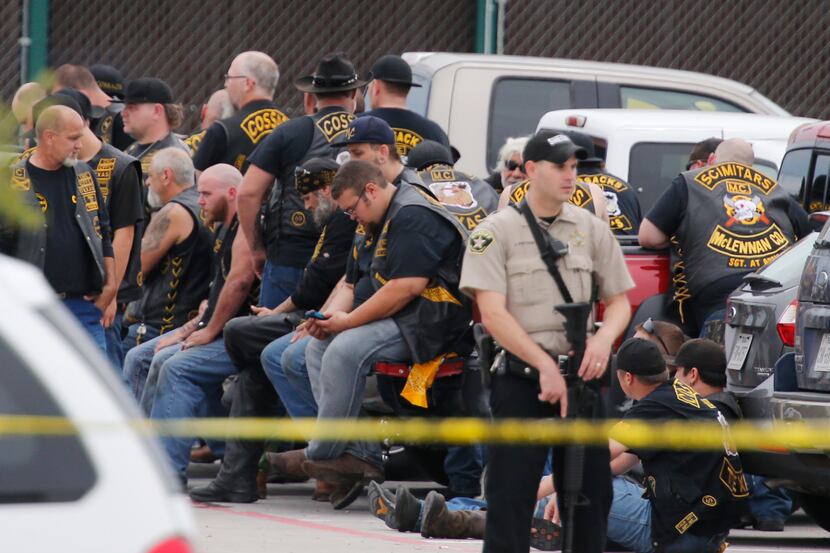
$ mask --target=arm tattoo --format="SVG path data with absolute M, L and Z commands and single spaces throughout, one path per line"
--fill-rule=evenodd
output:
M 141 248 L 145 251 L 153 251 L 160 247 L 161 241 L 167 232 L 170 226 L 169 210 L 161 209 L 151 221 L 142 240 Z

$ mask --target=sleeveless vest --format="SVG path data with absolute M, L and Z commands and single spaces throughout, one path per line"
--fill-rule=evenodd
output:
M 231 268 L 233 243 L 237 235 L 239 227 L 239 220 L 235 214 L 227 228 L 221 226 L 216 232 L 213 245 L 213 251 L 215 255 L 212 282 L 211 281 L 207 307 L 200 322 L 206 324 L 210 321 Z M 249 296 L 242 304 L 234 317 L 250 315 L 250 305 L 258 303 L 258 286 L 252 286 Z
M 338 148 L 333 148 L 328 145 L 345 132 L 354 116 L 347 111 L 338 111 L 319 113 L 309 117 L 313 123 L 313 136 L 309 148 L 298 162 L 285 168 L 272 188 L 265 217 L 265 239 L 268 259 L 276 260 L 279 253 L 279 242 L 285 240 L 294 240 L 308 242 L 311 250 L 318 239 L 319 231 L 314 225 L 311 213 L 305 210 L 296 188 L 294 171 L 297 166 L 314 157 L 335 158 L 338 152 Z M 307 260 L 303 260 L 300 266 L 304 266 Z
M 216 122 L 225 130 L 227 141 L 221 163 L 229 164 L 244 172 L 248 165 L 247 158 L 260 141 L 289 118 L 277 108 L 271 100 L 255 100 L 242 107 L 237 113 L 230 117 Z
M 106 206 L 99 205 L 100 192 L 92 172 L 88 165 L 82 161 L 76 161 L 72 168 L 75 175 L 76 189 L 75 218 L 88 245 L 97 269 L 94 274 L 94 289 L 101 290 L 106 280 L 106 273 L 102 245 L 103 232 L 110 233 L 110 228 L 101 228 L 99 211 Z M 21 229 L 16 234 L 15 241 L 9 254 L 19 259 L 30 262 L 42 270 L 45 266 L 46 255 L 47 227 L 46 219 L 26 168 L 26 160 L 22 159 L 13 165 L 10 183 L 11 188 L 20 192 L 25 207 L 31 209 L 32 213 L 38 217 L 38 223 L 31 228 Z
M 731 275 L 750 272 L 768 264 L 794 242 L 794 233 L 788 214 L 789 197 L 776 181 L 750 167 L 734 162 L 727 162 L 682 174 L 688 191 L 688 206 L 677 233 L 679 247 L 683 253 L 684 268 L 690 293 L 694 297 L 709 284 Z
M 401 332 L 415 363 L 427 362 L 458 347 L 461 339 L 468 329 L 471 318 L 471 303 L 458 289 L 463 251 L 457 259 L 444 259 L 437 275 L 428 284 L 426 289 L 393 317 Z M 398 187 L 387 210 L 381 230 L 378 234 L 370 269 L 372 286 L 376 292 L 389 280 L 387 276 L 387 235 L 397 213 L 405 206 L 418 206 L 428 209 L 450 223 L 454 227 L 462 241 L 466 242 L 468 233 L 459 221 L 436 200 L 416 187 L 402 182 Z
M 578 180 L 584 183 L 591 183 L 596 185 L 602 190 L 607 202 L 607 210 L 611 231 L 617 235 L 637 235 L 641 218 L 641 212 L 636 193 L 628 183 L 612 175 L 602 172 L 591 174 L 578 174 Z
M 448 165 L 438 164 L 418 173 L 426 188 L 460 221 L 467 231 L 471 231 L 490 213 L 497 210 L 498 203 L 498 196 L 490 185 L 479 179 L 454 169 Z
M 131 170 L 137 171 L 138 181 L 141 185 L 141 167 L 139 161 L 108 144 L 104 144 L 101 150 L 86 163 L 94 170 L 105 202 L 109 205 L 110 194 L 113 183 L 120 183 L 122 178 L 126 171 Z M 141 241 L 143 234 L 144 222 L 136 223 L 127 269 L 117 294 L 117 302 L 126 303 L 140 298 L 141 292 L 138 277 L 141 268 L 140 251 Z M 144 192 L 142 188 L 142 198 Z
M 117 116 L 120 110 L 115 108 L 115 104 L 111 104 L 105 108 L 105 114 L 99 119 L 93 121 L 92 128 L 95 135 L 105 144 L 112 144 L 115 117 Z
M 198 194 L 195 187 L 190 187 L 171 200 L 187 209 L 194 223 L 194 228 L 189 237 L 182 243 L 173 246 L 155 268 L 147 275 L 142 284 L 143 297 L 139 310 L 140 322 L 159 329 L 162 334 L 179 327 L 197 315 L 200 302 L 207 297 L 210 280 L 212 258 L 210 233 L 204 226 L 200 218 L 200 207 L 198 203 Z M 139 283 L 143 277 L 139 272 Z
M 164 138 L 155 142 L 145 146 L 135 142 L 126 149 L 125 153 L 139 160 L 140 162 L 145 185 L 149 174 L 149 167 L 156 152 L 167 147 L 177 147 L 189 153 L 189 148 L 176 135 L 171 132 Z

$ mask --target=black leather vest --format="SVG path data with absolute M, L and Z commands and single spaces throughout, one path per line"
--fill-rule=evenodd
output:
M 233 243 L 237 235 L 239 228 L 238 218 L 235 214 L 227 228 L 223 226 L 217 229 L 214 238 L 213 247 L 214 257 L 213 277 L 211 282 L 207 308 L 201 319 L 201 323 L 206 324 L 210 321 L 231 268 Z M 253 285 L 248 299 L 242 303 L 234 317 L 250 315 L 250 304 L 257 304 L 258 286 Z
M 283 123 L 288 120 L 287 116 L 279 110 L 271 100 L 255 100 L 245 105 L 235 114 L 228 118 L 220 120 L 216 123 L 224 128 L 227 139 L 227 144 L 221 162 L 231 165 L 244 172 L 248 165 L 247 158 L 262 139 Z
M 95 135 L 105 144 L 111 144 L 113 137 L 114 121 L 120 110 L 115 108 L 115 104 L 111 104 L 105 108 L 105 114 L 99 119 L 92 122 L 92 129 Z
M 125 153 L 139 160 L 140 162 L 145 185 L 148 177 L 150 164 L 156 152 L 167 147 L 177 147 L 190 154 L 190 149 L 176 135 L 171 132 L 164 138 L 147 145 L 143 145 L 135 142 L 126 149 Z
M 141 166 L 137 159 L 122 152 L 109 144 L 104 144 L 101 150 L 91 159 L 87 163 L 95 172 L 103 196 L 108 205 L 112 186 L 120 181 L 126 171 L 131 170 L 137 171 L 138 183 L 142 182 Z M 138 277 L 141 269 L 140 250 L 144 226 L 144 222 L 139 222 L 135 227 L 133 241 L 127 268 L 117 295 L 117 302 L 126 303 L 140 298 L 141 292 Z
M 610 227 L 613 233 L 617 235 L 637 235 L 641 218 L 641 213 L 638 199 L 635 191 L 628 183 L 612 175 L 601 172 L 591 174 L 583 173 L 578 175 L 579 181 L 596 184 L 602 191 L 607 203 L 607 211 Z
M 297 166 L 314 157 L 334 158 L 340 151 L 328 145 L 347 130 L 350 121 L 355 117 L 344 110 L 320 112 L 310 117 L 313 123 L 313 135 L 310 146 L 304 155 L 296 164 L 285 168 L 283 172 L 277 176 L 276 182 L 272 188 L 265 217 L 266 223 L 265 231 L 267 255 L 269 260 L 277 261 L 281 242 L 287 240 L 301 241 L 310 243 L 310 252 L 319 237 L 319 231 L 314 224 L 311 213 L 305 210 L 296 188 L 294 171 Z M 299 266 L 305 266 L 306 260 Z
M 428 284 L 426 289 L 393 317 L 401 332 L 415 363 L 422 363 L 459 348 L 461 339 L 468 330 L 472 314 L 471 303 L 458 289 L 463 251 L 462 247 L 458 259 L 444 259 L 437 275 Z M 428 209 L 450 223 L 457 231 L 462 242 L 466 242 L 468 233 L 456 217 L 446 209 L 436 200 L 415 186 L 400 182 L 387 210 L 382 227 L 378 234 L 371 265 L 371 283 L 376 292 L 387 282 L 387 234 L 396 214 L 403 207 L 416 205 Z
M 210 233 L 200 219 L 200 207 L 198 203 L 198 195 L 195 186 L 185 190 L 171 200 L 187 209 L 195 225 L 191 234 L 185 241 L 173 247 L 150 273 L 144 276 L 142 285 L 143 296 L 139 312 L 141 322 L 158 329 L 162 334 L 179 327 L 197 315 L 200 302 L 208 296 L 212 264 L 212 241 Z M 138 281 L 142 280 L 141 273 Z
M 795 241 L 793 229 L 788 213 L 789 197 L 776 181 L 754 169 L 739 163 L 727 162 L 682 174 L 688 191 L 688 202 L 686 212 L 676 234 L 683 257 L 684 269 L 690 293 L 694 297 L 709 284 L 731 275 L 751 272 L 768 264 Z
M 89 166 L 84 161 L 77 161 L 73 166 L 77 190 L 75 208 L 76 220 L 86 240 L 96 265 L 94 290 L 101 290 L 106 280 L 106 273 L 102 245 L 102 232 L 111 233 L 109 228 L 101 229 L 99 212 L 104 206 L 99 204 L 99 198 L 103 201 L 94 176 Z M 47 232 L 47 223 L 26 168 L 26 159 L 21 159 L 13 165 L 10 186 L 21 193 L 24 205 L 38 218 L 38 223 L 31 228 L 21 229 L 16 232 L 14 241 L 8 254 L 19 259 L 30 262 L 41 269 L 45 268 Z
M 498 204 L 498 196 L 491 186 L 480 179 L 454 169 L 448 165 L 434 165 L 428 169 L 418 173 L 426 188 L 460 221 L 467 231 L 471 231 L 490 213 L 497 210 Z

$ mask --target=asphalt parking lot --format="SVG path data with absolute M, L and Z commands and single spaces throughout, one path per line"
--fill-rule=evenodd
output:
M 193 504 L 199 535 L 197 546 L 198 553 L 311 553 L 337 551 L 388 552 L 404 553 L 430 551 L 480 551 L 482 543 L 478 540 L 436 540 L 422 538 L 419 534 L 402 533 L 389 529 L 380 521 L 370 515 L 365 494 L 344 511 L 334 511 L 329 504 L 310 501 L 313 483 L 283 485 L 269 484 L 269 497 L 252 504 Z M 830 534 L 814 524 L 803 513 L 795 513 L 784 532 L 770 533 L 744 530 L 732 531 L 729 550 L 761 553 L 772 552 L 830 551 Z M 210 475 L 218 465 L 198 467 L 198 474 L 189 481 L 192 487 L 208 483 Z M 423 496 L 434 486 L 429 483 L 409 482 L 405 483 L 389 482 L 385 484 L 392 490 L 399 484 L 410 486 L 417 495 Z

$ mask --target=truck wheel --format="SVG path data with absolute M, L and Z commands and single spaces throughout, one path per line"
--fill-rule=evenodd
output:
M 801 493 L 797 493 L 797 499 L 801 506 L 810 518 L 817 524 L 825 530 L 830 531 L 830 497 Z

